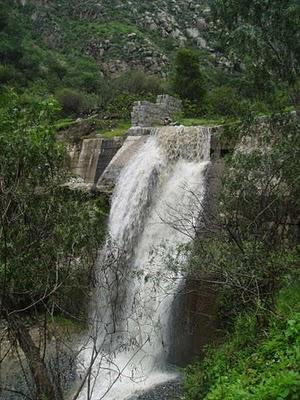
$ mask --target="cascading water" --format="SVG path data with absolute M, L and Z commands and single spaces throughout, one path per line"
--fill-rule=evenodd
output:
M 168 371 L 165 360 L 168 347 L 168 322 L 172 301 L 180 282 L 181 277 L 168 271 L 164 263 L 164 255 L 175 252 L 177 246 L 189 242 L 193 237 L 199 217 L 199 204 L 205 195 L 205 173 L 209 162 L 210 148 L 210 134 L 208 129 L 204 128 L 165 127 L 154 130 L 145 143 L 124 168 L 118 180 L 113 197 L 109 223 L 109 237 L 103 253 L 99 258 L 98 286 L 93 307 L 93 331 L 90 342 L 84 352 L 83 363 L 87 369 L 93 359 L 92 374 L 85 384 L 85 392 L 81 395 L 81 399 L 92 399 L 123 400 L 129 398 L 137 391 L 146 389 L 156 384 L 173 379 L 176 375 Z

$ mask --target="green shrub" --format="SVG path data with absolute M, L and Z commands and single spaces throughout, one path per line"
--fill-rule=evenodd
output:
M 67 73 L 67 68 L 65 63 L 54 57 L 52 58 L 50 58 L 50 60 L 48 62 L 49 71 L 55 73 L 53 74 L 57 75 L 60 80 L 62 80 Z
M 71 57 L 67 58 L 68 68 L 65 75 L 63 81 L 65 85 L 82 89 L 84 91 L 89 92 L 97 92 L 101 87 L 101 83 L 103 83 L 103 78 L 101 77 L 100 70 L 97 64 L 92 60 L 83 56 L 81 57 Z
M 275 88 L 273 92 L 269 94 L 269 95 L 266 99 L 267 103 L 269 104 L 269 108 L 271 112 L 279 112 L 285 110 L 287 106 L 288 107 L 290 103 L 290 99 L 288 91 L 283 91 L 282 89 L 276 88 Z
M 187 100 L 192 103 L 201 104 L 205 94 L 206 90 L 205 86 L 204 77 L 200 68 L 200 63 L 199 54 L 193 50 L 189 49 L 180 49 L 176 54 L 174 62 L 172 79 L 171 79 L 173 91 L 183 100 Z
M 285 288 L 279 296 L 277 311 L 274 315 L 269 314 L 269 322 L 267 327 L 261 327 L 257 322 L 255 314 L 245 314 L 237 318 L 232 332 L 221 346 L 217 348 L 208 348 L 204 359 L 186 369 L 185 378 L 185 400 L 278 400 L 282 399 L 295 400 L 299 398 L 300 386 L 299 359 L 300 331 L 299 283 Z
M 82 93 L 73 89 L 66 88 L 57 92 L 56 97 L 60 104 L 62 108 L 63 113 L 67 115 L 79 115 L 84 113 L 88 111 L 89 107 L 88 101 L 86 96 Z
M 182 99 L 183 108 L 183 112 L 185 117 L 190 118 L 196 118 L 202 116 L 203 116 L 204 112 L 203 113 L 204 108 L 202 107 L 205 105 L 201 104 L 201 105 L 189 100 L 185 99 L 183 101 Z
M 3 62 L 15 63 L 17 64 L 22 56 L 22 47 L 21 45 L 24 33 L 24 29 L 23 27 L 21 18 L 18 18 L 16 14 L 12 8 L 12 2 L 8 0 L 0 0 L 0 61 Z
M 142 99 L 140 95 L 127 93 L 123 93 L 118 95 L 117 95 L 108 106 L 106 110 L 108 114 L 111 118 L 125 120 L 130 120 L 132 108 L 134 102 Z
M 127 92 L 131 94 L 144 95 L 148 96 L 151 95 L 157 95 L 161 94 L 165 92 L 165 86 L 163 80 L 159 77 L 147 74 L 145 72 L 138 70 L 134 70 L 125 73 L 115 80 L 114 83 L 115 88 L 120 92 Z
M 11 65 L 0 64 L 0 83 L 3 84 L 7 84 L 7 83 L 16 79 L 18 74 L 17 73 L 16 69 Z
M 241 100 L 238 95 L 236 91 L 233 87 L 227 86 L 221 86 L 213 89 L 207 94 L 206 99 L 206 103 L 207 113 L 211 115 L 233 116 L 237 116 L 241 114 Z

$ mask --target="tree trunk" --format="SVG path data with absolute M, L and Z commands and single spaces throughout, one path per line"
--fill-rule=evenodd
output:
M 16 339 L 20 347 L 24 353 L 29 365 L 36 387 L 36 400 L 62 400 L 60 396 L 56 393 L 54 385 L 49 376 L 45 363 L 41 357 L 39 349 L 34 343 L 28 330 L 20 318 L 16 315 L 8 314 L 6 318 L 12 338 Z

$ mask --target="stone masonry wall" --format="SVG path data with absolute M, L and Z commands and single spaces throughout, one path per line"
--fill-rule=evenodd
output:
M 168 95 L 161 95 L 157 97 L 156 103 L 152 103 L 148 101 L 139 101 L 134 103 L 132 114 L 132 126 L 147 127 L 151 127 L 155 126 L 164 125 L 166 120 L 174 118 L 174 116 L 182 111 L 182 105 L 181 101 L 175 98 Z
M 71 170 L 75 176 L 83 179 L 86 185 L 92 185 L 96 184 L 99 178 L 106 168 L 114 156 L 122 146 L 123 142 L 122 138 L 107 139 L 98 137 L 99 138 L 94 138 L 84 139 L 79 143 L 70 148 L 69 152 L 70 158 L 70 164 Z

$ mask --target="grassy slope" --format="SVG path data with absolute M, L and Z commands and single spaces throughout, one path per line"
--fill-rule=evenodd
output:
M 46 85 L 59 86 L 59 79 L 57 82 L 51 75 L 51 68 L 50 64 L 57 63 L 64 67 L 70 77 L 75 70 L 79 70 L 83 73 L 87 69 L 94 73 L 101 68 L 101 62 L 117 59 L 131 61 L 133 56 L 142 63 L 148 55 L 149 50 L 157 54 L 165 54 L 166 41 L 156 32 L 149 31 L 139 26 L 139 22 L 127 6 L 115 7 L 113 3 L 104 3 L 101 12 L 97 11 L 97 2 L 82 3 L 63 0 L 56 4 L 56 2 L 41 3 L 37 4 L 33 1 L 27 1 L 25 8 L 10 1 L 2 0 L 5 8 L 9 8 L 7 13 L 16 17 L 10 19 L 10 24 L 14 18 L 22 28 L 22 45 L 25 51 L 27 61 L 35 60 L 42 66 L 43 72 L 48 74 Z M 91 43 L 102 43 L 107 40 L 111 43 L 101 56 L 96 49 L 95 54 L 95 60 L 87 49 Z M 133 39 L 128 39 L 128 35 L 135 33 L 136 50 L 133 55 L 131 49 L 126 47 L 127 43 Z M 145 7 L 137 2 L 137 9 L 144 9 L 155 10 L 155 5 L 149 5 Z M 176 44 L 176 40 L 171 38 L 166 40 L 172 49 Z M 85 64 L 83 69 L 81 63 Z M 39 77 L 35 75 L 35 80 Z
M 101 131 L 98 134 L 99 136 L 110 139 L 111 138 L 116 137 L 120 137 L 124 136 L 130 127 L 131 126 L 130 122 L 126 121 L 120 121 L 116 127 L 109 130 Z
M 285 288 L 280 292 L 275 313 L 270 317 L 267 327 L 259 326 L 257 316 L 253 314 L 241 315 L 236 321 L 233 332 L 229 334 L 224 344 L 217 348 L 209 348 L 204 360 L 189 367 L 186 371 L 185 387 L 186 391 L 184 400 L 280 400 L 284 399 L 295 400 L 299 399 L 300 385 L 300 283 Z
M 204 118 L 180 118 L 178 122 L 183 125 L 188 126 L 211 126 L 222 125 L 226 122 L 225 118 L 220 117 L 214 119 L 206 118 L 202 117 Z

